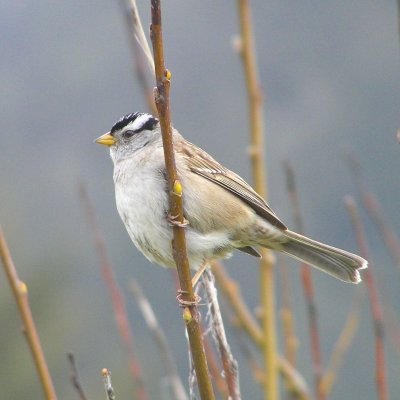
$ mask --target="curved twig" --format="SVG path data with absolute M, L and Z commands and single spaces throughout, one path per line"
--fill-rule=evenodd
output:
M 127 28 L 133 54 L 135 71 L 140 86 L 149 108 L 153 114 L 157 113 L 151 86 L 149 83 L 148 77 L 154 75 L 154 62 L 150 48 L 144 32 L 141 20 L 137 6 L 136 0 L 118 0 L 124 15 L 125 24 Z

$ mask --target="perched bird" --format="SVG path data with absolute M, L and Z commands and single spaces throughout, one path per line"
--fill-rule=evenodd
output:
M 189 223 L 185 229 L 189 262 L 191 269 L 197 270 L 207 261 L 229 257 L 235 249 L 260 257 L 255 247 L 263 247 L 285 253 L 343 281 L 357 283 L 361 281 L 359 270 L 367 267 L 367 261 L 358 256 L 343 250 L 332 247 L 291 231 L 284 225 L 264 200 L 239 176 L 220 164 L 203 150 L 183 138 L 176 129 L 172 129 L 177 171 L 183 186 L 183 200 L 184 214 Z M 111 130 L 97 139 L 97 143 L 109 146 L 114 166 L 114 176 L 116 203 L 119 214 L 134 244 L 151 261 L 167 267 L 175 267 L 171 245 L 173 231 L 167 217 L 169 209 L 168 190 L 160 125 L 158 119 L 148 114 L 136 112 L 125 116 L 115 123 Z

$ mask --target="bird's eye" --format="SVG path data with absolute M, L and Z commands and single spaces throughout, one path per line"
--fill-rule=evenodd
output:
M 133 130 L 128 130 L 124 132 L 123 131 L 122 136 L 126 139 L 128 139 L 132 137 L 135 133 Z

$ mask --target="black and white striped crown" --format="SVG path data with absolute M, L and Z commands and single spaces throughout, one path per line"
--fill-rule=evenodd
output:
M 134 125 L 134 132 L 138 133 L 144 130 L 153 130 L 158 123 L 158 119 L 149 114 L 145 113 L 136 112 L 134 113 L 128 114 L 119 119 L 112 127 L 110 131 L 111 134 L 122 129 L 133 122 L 137 120 L 137 124 Z

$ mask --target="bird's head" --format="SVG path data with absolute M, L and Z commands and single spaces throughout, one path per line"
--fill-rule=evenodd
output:
M 160 138 L 160 132 L 158 119 L 149 114 L 136 112 L 124 116 L 113 125 L 110 131 L 104 134 L 95 140 L 94 142 L 110 147 L 111 158 L 115 161 L 128 157 L 138 150 L 146 146 L 150 143 Z

